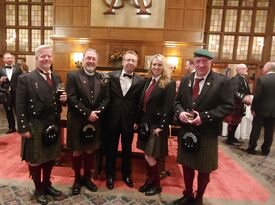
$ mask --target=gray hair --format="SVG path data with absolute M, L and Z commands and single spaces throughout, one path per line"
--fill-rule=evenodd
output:
M 274 61 L 270 61 L 265 64 L 265 67 L 266 65 L 269 69 L 269 71 L 275 72 L 275 62 Z
M 53 50 L 51 46 L 49 45 L 39 45 L 35 50 L 35 58 L 37 59 L 40 55 L 41 51 L 45 49 L 49 49 L 52 53 L 53 51 Z

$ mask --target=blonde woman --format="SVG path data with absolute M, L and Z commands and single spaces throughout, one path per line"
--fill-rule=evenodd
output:
M 139 192 L 144 192 L 146 196 L 150 196 L 158 194 L 162 192 L 160 181 L 158 166 L 158 159 L 163 158 L 168 154 L 167 144 L 168 130 L 169 124 L 171 121 L 171 117 L 173 109 L 173 104 L 175 96 L 175 81 L 171 81 L 171 69 L 169 68 L 165 57 L 159 54 L 152 56 L 149 71 L 149 77 L 146 81 L 143 91 L 140 104 L 142 112 L 140 126 L 145 124 L 148 125 L 149 131 L 149 136 L 147 140 L 139 136 L 137 147 L 144 151 L 147 170 L 147 178 L 143 186 L 139 188 Z

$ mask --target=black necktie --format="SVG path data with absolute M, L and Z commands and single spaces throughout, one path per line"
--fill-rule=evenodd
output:
M 131 79 L 132 79 L 133 75 L 128 74 L 124 73 L 123 76 L 123 77 L 127 77 Z

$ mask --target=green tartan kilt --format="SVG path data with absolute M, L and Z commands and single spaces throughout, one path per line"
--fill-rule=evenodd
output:
M 162 132 L 161 133 L 159 137 L 156 137 L 156 136 L 152 134 L 152 130 L 151 129 L 151 134 L 147 142 L 144 142 L 140 140 L 138 140 L 137 144 L 137 148 L 144 151 L 145 154 L 153 157 L 159 159 L 161 159 L 168 155 L 168 133 L 164 131 Z
M 21 154 L 22 160 L 24 160 L 30 163 L 35 164 L 41 164 L 51 160 L 55 160 L 61 153 L 60 135 L 59 139 L 56 143 L 49 146 L 44 146 L 42 143 L 41 135 L 43 130 L 45 129 L 44 125 L 39 121 L 35 119 L 32 119 L 30 123 L 30 128 L 32 137 L 30 138 L 22 138 L 21 149 Z
M 178 137 L 178 152 L 177 159 L 178 163 L 182 164 L 183 165 L 194 169 L 204 173 L 209 173 L 214 170 L 218 169 L 218 140 L 217 136 L 211 136 L 201 135 L 201 140 L 200 149 L 198 153 L 190 153 L 184 152 L 181 148 L 181 141 Z

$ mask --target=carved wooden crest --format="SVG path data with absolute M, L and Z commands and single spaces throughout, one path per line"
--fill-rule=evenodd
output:
M 151 15 L 151 14 L 147 9 L 151 7 L 152 7 L 152 1 L 154 0 L 103 0 L 104 4 L 108 7 L 108 10 L 103 13 L 106 15 L 113 15 L 115 14 L 114 10 L 116 9 L 120 9 L 124 7 L 125 3 L 129 2 L 130 3 L 136 8 L 139 9 L 139 12 L 135 13 L 138 15 Z

